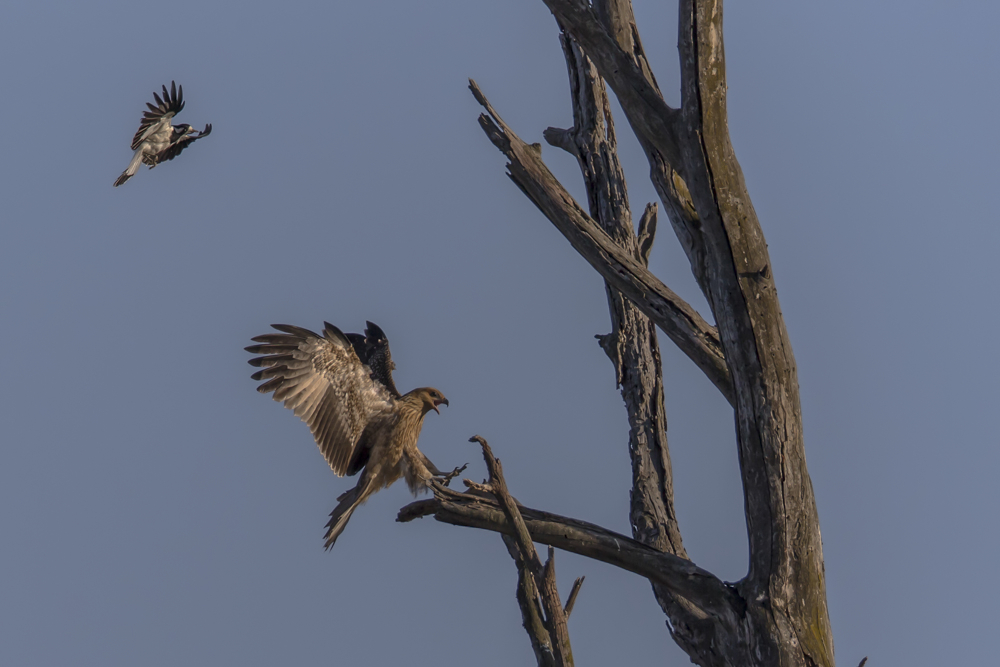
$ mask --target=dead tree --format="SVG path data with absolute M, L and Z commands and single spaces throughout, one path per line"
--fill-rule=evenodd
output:
M 543 0 L 557 20 L 569 73 L 574 123 L 569 129 L 550 128 L 543 133 L 548 143 L 577 156 L 587 189 L 587 209 L 576 202 L 543 164 L 540 145 L 525 144 L 503 120 L 473 81 L 470 89 L 486 111 L 478 120 L 489 139 L 507 158 L 508 175 L 605 280 L 613 332 L 597 338 L 612 362 L 628 413 L 633 477 L 630 513 L 634 539 L 579 521 L 515 505 L 491 464 L 489 482 L 462 493 L 437 485 L 434 498 L 411 504 L 400 512 L 400 521 L 433 514 L 439 521 L 502 532 L 520 573 L 518 597 L 539 665 L 573 663 L 550 564 L 541 565 L 531 540 L 595 558 L 648 578 L 675 640 L 697 665 L 710 666 L 833 667 L 835 654 L 826 603 L 824 567 L 818 517 L 805 459 L 796 366 L 777 296 L 766 244 L 728 135 L 721 0 L 679 0 L 679 47 L 682 101 L 680 109 L 667 106 L 645 56 L 629 0 Z M 674 512 L 672 476 L 667 440 L 660 355 L 654 328 L 658 327 L 699 367 L 733 406 L 750 552 L 747 576 L 730 585 L 690 562 Z M 649 271 L 647 264 L 656 229 L 657 206 L 648 205 L 635 229 L 632 221 L 605 84 L 612 88 L 649 161 L 650 177 L 718 326 L 712 326 Z

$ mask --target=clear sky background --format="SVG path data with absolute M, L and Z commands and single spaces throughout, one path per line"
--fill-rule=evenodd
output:
M 323 527 L 337 495 L 354 484 L 331 474 L 301 421 L 255 390 L 243 347 L 275 321 L 319 329 L 324 318 L 351 332 L 377 321 L 391 339 L 400 389 L 436 385 L 452 405 L 426 421 L 420 447 L 443 469 L 470 461 L 469 476 L 486 475 L 471 434 L 489 438 L 521 502 L 628 532 L 627 423 L 609 362 L 592 337 L 610 329 L 602 281 L 504 175 L 504 159 L 482 134 L 466 80 L 473 76 L 501 114 L 526 141 L 540 141 L 543 128 L 572 124 L 567 81 L 554 20 L 539 0 L 484 4 L 456 1 L 368 3 L 10 2 L 0 16 L 0 346 L 0 664 L 14 666 L 533 664 L 514 598 L 515 569 L 497 535 L 425 521 L 393 522 L 410 495 L 401 483 L 362 506 L 331 553 L 322 551 Z M 799 367 L 808 459 L 822 523 L 830 610 L 839 664 L 899 665 L 990 664 L 995 658 L 1000 450 L 994 416 L 998 404 L 997 129 L 1000 6 L 992 2 L 854 2 L 728 2 L 725 25 L 731 134 L 770 248 L 776 281 Z M 691 558 L 729 581 L 745 575 L 747 549 L 731 409 L 662 335 L 678 515 Z M 569 625 L 578 664 L 685 664 L 643 579 L 560 551 L 556 563 L 564 596 L 574 576 L 588 576 Z M 171 78 L 183 84 L 187 105 L 178 120 L 215 131 L 179 157 L 114 189 L 146 100 Z M 668 102 L 679 102 L 674 3 L 636 2 L 641 34 Z M 657 275 L 711 318 L 664 219 L 650 261 Z M 655 199 L 643 157 L 619 114 L 619 132 L 634 212 Z M 583 196 L 575 160 L 546 145 L 544 159 L 573 193 Z

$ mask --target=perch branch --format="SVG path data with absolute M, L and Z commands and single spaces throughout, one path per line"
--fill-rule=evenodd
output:
M 593 524 L 518 505 L 519 513 L 531 540 L 600 561 L 632 572 L 668 588 L 678 595 L 685 598 L 707 615 L 730 620 L 736 597 L 729 587 L 711 573 L 698 567 L 688 560 L 658 551 L 626 536 Z M 396 521 L 405 522 L 431 515 L 438 521 L 458 526 L 479 528 L 507 535 L 514 535 L 515 529 L 495 499 L 474 493 L 462 493 L 432 482 L 433 498 L 416 501 L 401 508 Z

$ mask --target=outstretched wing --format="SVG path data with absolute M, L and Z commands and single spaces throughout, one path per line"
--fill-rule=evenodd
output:
M 365 334 L 346 334 L 361 362 L 368 366 L 371 371 L 371 378 L 385 386 L 395 399 L 402 396 L 394 384 L 392 375 L 395 365 L 392 359 L 387 338 L 381 328 L 367 320 Z
M 172 80 L 169 93 L 166 87 L 162 85 L 163 99 L 154 91 L 155 105 L 147 103 L 149 110 L 144 112 L 139 128 L 133 138 L 131 147 L 134 151 L 146 137 L 150 130 L 166 119 L 167 122 L 183 109 L 184 105 L 182 85 L 178 88 Z
M 283 334 L 265 334 L 251 339 L 260 344 L 245 348 L 251 353 L 266 355 L 249 360 L 249 364 L 264 368 L 251 376 L 255 380 L 266 380 L 257 388 L 260 393 L 274 392 L 273 399 L 282 403 L 308 424 L 316 442 L 332 470 L 341 477 L 348 471 L 354 450 L 365 427 L 375 416 L 393 410 L 396 402 L 386 389 L 369 377 L 369 372 L 359 359 L 350 342 L 340 330 L 327 322 L 322 336 L 300 327 L 276 324 L 272 326 Z
M 177 156 L 189 145 L 196 140 L 206 136 L 210 134 L 212 130 L 212 124 L 207 124 L 204 130 L 196 134 L 189 134 L 178 141 L 173 143 L 157 155 L 157 163 L 172 160 Z

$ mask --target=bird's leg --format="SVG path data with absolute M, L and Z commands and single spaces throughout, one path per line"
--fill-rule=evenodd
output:
M 445 473 L 437 468 L 430 459 L 420 452 L 423 464 L 436 480 L 447 486 L 450 482 L 453 479 L 466 469 L 468 464 L 454 468 L 450 473 Z

